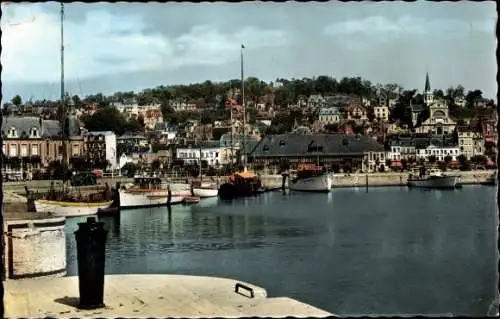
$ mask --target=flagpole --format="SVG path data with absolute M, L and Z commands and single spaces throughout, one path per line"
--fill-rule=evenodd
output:
M 243 165 L 245 173 L 247 171 L 246 148 L 246 116 L 245 97 L 244 76 L 244 71 L 243 54 L 243 50 L 245 47 L 242 43 L 241 48 L 241 70 L 242 92 L 242 100 L 243 122 L 243 139 L 242 143 L 243 157 Z

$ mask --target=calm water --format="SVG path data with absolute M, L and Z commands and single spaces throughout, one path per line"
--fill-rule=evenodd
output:
M 207 199 L 196 205 L 154 209 L 123 211 L 120 218 L 102 218 L 109 230 L 107 251 L 106 270 L 108 274 L 145 273 L 208 275 L 227 277 L 246 281 L 267 288 L 269 296 L 288 296 L 341 315 L 356 314 L 425 314 L 449 313 L 468 315 L 484 315 L 495 296 L 497 279 L 496 210 L 496 187 L 464 186 L 462 190 L 452 191 L 409 190 L 405 188 L 372 188 L 367 192 L 363 189 L 337 189 L 329 194 L 272 193 L 231 203 L 222 203 L 215 199 Z M 77 275 L 75 244 L 73 232 L 82 219 L 67 220 L 68 275 Z

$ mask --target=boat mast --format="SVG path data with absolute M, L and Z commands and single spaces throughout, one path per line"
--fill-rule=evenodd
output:
M 199 162 L 199 166 L 200 184 L 202 180 L 202 151 L 201 140 L 200 138 L 199 147 L 199 151 L 200 153 L 199 158 L 200 158 Z M 200 109 L 199 126 L 200 130 L 203 129 L 203 135 L 204 133 L 204 128 L 202 128 L 201 119 L 201 111 Z M 201 131 L 200 134 L 201 136 Z M 200 185 L 201 187 L 201 183 Z
M 61 117 L 60 121 L 61 129 L 62 158 L 63 176 L 63 184 L 65 183 L 66 179 L 67 156 L 66 151 L 66 134 L 65 130 L 66 118 L 65 95 L 64 76 L 64 4 L 65 3 L 61 2 L 60 13 L 60 41 L 61 39 L 60 47 L 60 51 L 61 81 L 60 85 L 61 113 Z
M 242 93 L 242 99 L 243 121 L 243 137 L 242 142 L 243 158 L 243 162 L 244 172 L 248 171 L 247 170 L 247 166 L 246 141 L 246 117 L 245 96 L 244 75 L 243 50 L 244 48 L 245 50 L 245 47 L 242 43 L 241 48 L 241 71 Z

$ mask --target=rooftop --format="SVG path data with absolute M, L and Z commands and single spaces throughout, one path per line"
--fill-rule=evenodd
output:
M 358 136 L 338 134 L 331 135 L 327 134 L 309 135 L 282 134 L 280 135 L 269 135 L 264 137 L 256 146 L 251 155 L 258 157 L 296 156 L 303 156 L 309 154 L 315 155 L 319 153 L 326 155 L 363 154 L 365 152 L 384 152 L 384 147 L 371 138 L 364 136 Z

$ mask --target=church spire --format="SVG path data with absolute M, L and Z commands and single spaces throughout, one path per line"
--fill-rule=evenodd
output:
M 425 87 L 424 92 L 429 92 L 431 90 L 429 76 L 427 71 L 426 74 Z

